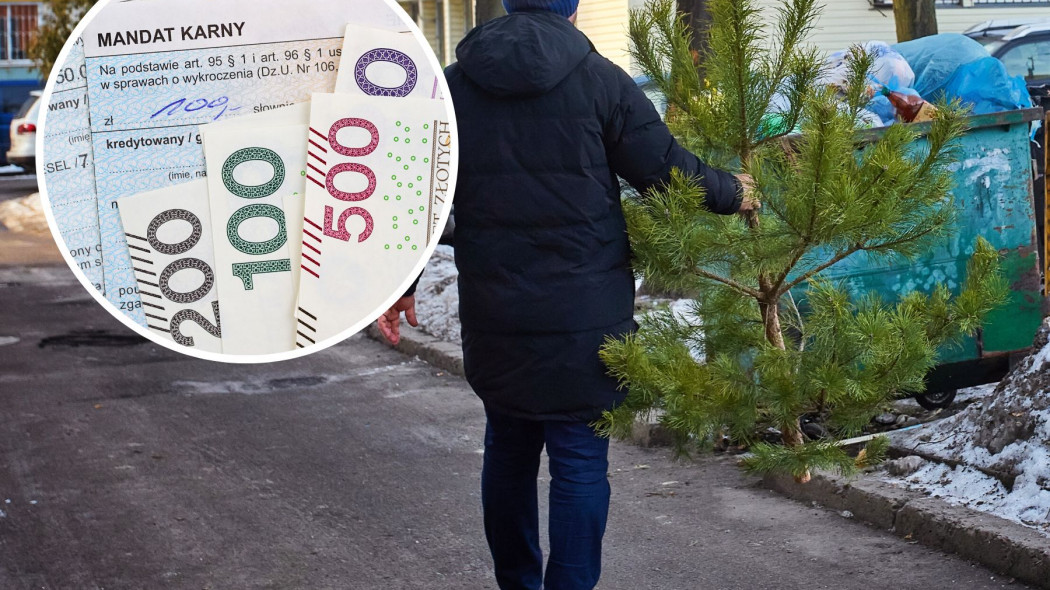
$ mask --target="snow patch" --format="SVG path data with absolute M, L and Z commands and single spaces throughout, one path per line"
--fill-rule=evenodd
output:
M 930 462 L 911 475 L 894 477 L 887 475 L 885 481 L 942 498 L 951 503 L 990 513 L 1032 528 L 1050 537 L 1050 365 L 1050 320 L 1047 320 L 1036 339 L 1035 352 L 1019 364 L 987 397 L 973 403 L 960 413 L 920 429 L 894 435 L 895 446 L 960 465 L 954 468 L 944 463 Z
M 0 224 L 12 231 L 18 232 L 45 234 L 50 231 L 43 210 L 43 206 L 39 193 L 34 193 L 26 197 L 0 202 Z
M 458 271 L 455 265 L 452 246 L 439 245 L 429 261 L 416 289 L 416 313 L 420 329 L 429 334 L 442 340 L 458 344 L 460 340 L 459 301 L 458 287 L 456 283 Z

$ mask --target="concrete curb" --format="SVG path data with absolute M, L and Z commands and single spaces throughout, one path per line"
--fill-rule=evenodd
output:
M 766 477 L 763 482 L 770 488 L 796 500 L 814 502 L 837 511 L 850 511 L 855 518 L 878 528 L 889 530 L 899 536 L 979 563 L 998 573 L 1015 578 L 1039 588 L 1050 589 L 1050 540 L 1036 532 L 1013 522 L 991 515 L 952 505 L 937 498 L 927 497 L 920 493 L 902 489 L 866 476 L 850 480 L 834 474 L 814 473 L 808 484 L 798 484 L 791 477 L 781 476 Z
M 462 349 L 459 345 L 443 341 L 407 324 L 402 323 L 400 327 L 400 341 L 398 345 L 392 345 L 382 336 L 374 323 L 367 328 L 366 333 L 370 338 L 387 345 L 409 356 L 415 356 L 438 368 L 459 376 L 464 376 Z
M 815 473 L 808 484 L 798 484 L 790 477 L 765 477 L 764 482 L 767 487 L 798 501 L 815 502 L 835 511 L 849 511 L 856 519 L 878 528 L 891 531 L 900 537 L 969 559 L 1004 575 L 1050 590 L 1050 540 L 1023 526 L 1001 518 L 960 507 L 879 481 L 870 476 L 862 476 L 852 480 L 828 473 Z M 400 343 L 394 348 L 405 354 L 416 356 L 436 367 L 457 375 L 463 376 L 463 358 L 460 346 L 439 339 L 402 323 Z M 669 437 L 659 425 L 638 421 L 632 431 L 631 442 L 645 447 L 667 445 Z M 388 344 L 373 324 L 366 332 L 371 338 Z

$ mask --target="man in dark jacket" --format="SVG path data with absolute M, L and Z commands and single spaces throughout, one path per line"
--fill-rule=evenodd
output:
M 649 100 L 624 71 L 596 53 L 587 38 L 573 26 L 578 0 L 503 0 L 510 14 L 475 28 L 456 48 L 458 62 L 445 70 L 458 121 L 461 154 L 455 198 L 455 241 L 465 372 L 471 386 L 484 403 L 487 419 L 482 485 L 485 530 L 501 589 L 592 589 L 600 576 L 601 543 L 609 507 L 608 440 L 597 437 L 589 424 L 625 397 L 598 357 L 599 348 L 607 337 L 618 337 L 633 331 L 634 281 L 617 174 L 642 193 L 668 180 L 673 167 L 695 176 L 706 190 L 706 206 L 715 213 L 732 214 L 741 209 L 744 189 L 732 174 L 710 168 L 676 143 Z M 545 576 L 539 542 L 536 484 L 541 452 L 546 445 L 551 474 L 549 528 L 550 554 Z M 414 326 L 414 299 L 405 296 L 380 321 L 380 328 L 395 338 L 401 310 Z

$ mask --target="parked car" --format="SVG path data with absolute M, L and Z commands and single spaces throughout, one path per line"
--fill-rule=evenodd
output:
M 6 154 L 8 162 L 24 168 L 28 173 L 36 170 L 36 155 L 35 150 L 37 125 L 41 95 L 41 91 L 32 91 L 19 111 L 12 120 L 10 126 L 10 148 Z
M 992 20 L 982 22 L 972 26 L 963 32 L 964 35 L 968 36 L 985 45 L 992 42 L 1000 40 L 1006 35 L 1019 27 L 1026 25 L 1045 23 L 1050 22 L 1050 17 L 1040 17 L 1038 18 L 1008 19 Z
M 986 47 L 991 55 L 1002 61 L 1010 75 L 1022 76 L 1031 90 L 1050 84 L 1050 20 L 1039 23 L 1027 24 L 1014 28 L 999 38 L 986 43 Z

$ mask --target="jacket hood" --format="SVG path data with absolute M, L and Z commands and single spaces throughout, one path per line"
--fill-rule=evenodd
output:
M 531 96 L 544 94 L 560 83 L 594 49 L 586 36 L 564 17 L 545 11 L 514 12 L 473 29 L 457 46 L 456 55 L 459 66 L 467 77 L 488 92 L 498 96 Z

